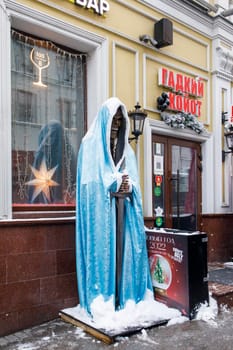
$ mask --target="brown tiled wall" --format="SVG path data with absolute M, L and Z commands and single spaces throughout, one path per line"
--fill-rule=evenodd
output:
M 78 303 L 77 294 L 77 288 L 75 266 L 75 225 L 74 220 L 66 220 L 39 222 L 9 222 L 0 224 L 0 336 L 2 336 L 58 317 L 59 310 L 68 307 L 74 306 Z
M 208 262 L 223 262 L 230 261 L 233 256 L 233 214 L 212 214 L 210 215 L 203 215 L 202 218 L 203 225 L 202 230 L 208 234 Z

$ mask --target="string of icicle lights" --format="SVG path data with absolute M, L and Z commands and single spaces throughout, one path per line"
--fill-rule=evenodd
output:
M 70 52 L 64 49 L 59 47 L 51 41 L 38 39 L 28 36 L 13 29 L 11 31 L 13 37 L 27 44 L 34 46 L 42 47 L 47 49 L 56 52 L 61 55 L 66 56 L 70 58 L 82 58 L 80 59 L 86 58 L 87 54 L 81 53 L 76 53 Z

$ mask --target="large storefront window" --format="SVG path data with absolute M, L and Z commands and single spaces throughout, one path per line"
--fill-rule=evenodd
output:
M 85 130 L 85 54 L 77 53 L 45 40 L 39 40 L 12 30 L 12 46 L 11 50 L 12 72 L 12 147 L 13 203 L 16 207 L 24 205 L 62 205 L 71 206 L 75 204 L 76 161 L 78 149 Z

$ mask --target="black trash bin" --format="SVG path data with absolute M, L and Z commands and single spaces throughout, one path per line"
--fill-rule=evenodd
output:
M 183 314 L 191 319 L 194 318 L 197 311 L 201 304 L 209 304 L 208 279 L 207 250 L 207 243 L 208 241 L 207 234 L 199 231 L 192 232 L 168 229 L 147 229 L 146 232 L 148 255 L 155 299 L 166 304 L 167 306 L 179 309 Z

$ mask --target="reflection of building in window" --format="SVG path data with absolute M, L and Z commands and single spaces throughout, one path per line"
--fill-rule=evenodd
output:
M 13 204 L 25 204 L 30 202 L 49 203 L 57 203 L 61 204 L 74 203 L 74 182 L 76 170 L 73 164 L 73 158 L 76 159 L 79 146 L 85 131 L 85 113 L 84 109 L 85 103 L 85 55 L 57 46 L 49 41 L 39 40 L 13 30 L 11 50 L 12 62 L 12 155 L 13 195 Z M 27 185 L 33 178 L 31 165 L 37 170 L 41 167 L 35 163 L 36 153 L 38 156 L 39 148 L 38 140 L 41 136 L 41 130 L 53 122 L 59 122 L 62 132 L 60 132 L 60 140 L 57 140 L 57 144 L 62 144 L 60 153 L 62 165 L 62 172 L 61 179 L 55 180 L 59 185 L 60 195 L 52 196 L 46 201 L 42 200 L 39 195 L 32 199 L 29 192 L 33 190 L 33 186 Z M 37 57 L 49 57 L 50 64 L 40 71 L 29 57 L 33 49 L 38 53 Z M 55 167 L 55 153 L 45 155 L 47 171 Z M 43 86 L 35 85 L 39 78 L 40 73 Z M 54 177 L 58 171 L 57 167 Z
M 59 98 L 57 101 L 57 111 L 59 112 L 56 114 L 61 116 L 61 120 L 60 121 L 65 128 L 71 129 L 76 128 L 77 120 L 76 121 L 75 106 L 75 101 L 71 101 L 67 99 L 63 99 Z
M 73 66 L 72 68 L 73 63 L 69 58 L 69 56 L 65 57 L 56 57 L 57 65 L 57 76 L 59 80 L 59 83 L 64 85 L 68 85 L 72 86 L 73 82 L 73 77 L 74 79 L 73 72 Z
M 41 204 L 59 203 L 63 202 L 70 203 L 74 202 L 75 194 L 75 181 L 76 161 L 73 150 L 66 133 L 59 122 L 55 121 L 51 121 L 41 129 L 39 136 L 39 143 L 37 152 L 35 153 L 35 157 L 32 167 L 31 165 L 32 176 L 31 180 L 25 183 L 29 187 L 29 202 L 32 203 L 43 203 Z
M 177 216 L 177 210 L 178 208 L 180 214 L 186 214 L 185 207 L 186 198 L 190 189 L 189 187 L 190 175 L 190 171 L 192 160 L 192 150 L 188 147 L 181 147 L 173 144 L 172 149 L 173 154 L 172 161 L 172 173 L 173 179 L 176 179 L 172 183 L 173 208 L 173 214 Z M 179 197 L 179 203 L 176 202 Z M 176 207 L 179 204 L 179 208 Z M 179 192 L 179 194 L 176 193 Z
M 27 76 L 32 76 L 33 72 L 33 67 L 28 59 L 29 55 L 30 57 L 31 46 L 23 39 L 27 38 L 25 36 L 20 34 L 19 39 L 20 40 L 14 41 L 14 49 L 12 52 L 11 60 L 12 68 L 12 73 L 15 72 L 23 74 Z
M 12 111 L 13 119 L 17 122 L 36 123 L 36 110 L 37 100 L 36 102 L 37 95 L 31 92 L 22 90 L 17 90 L 13 89 L 12 92 L 12 100 L 17 101 L 17 105 L 15 104 L 12 105 Z

